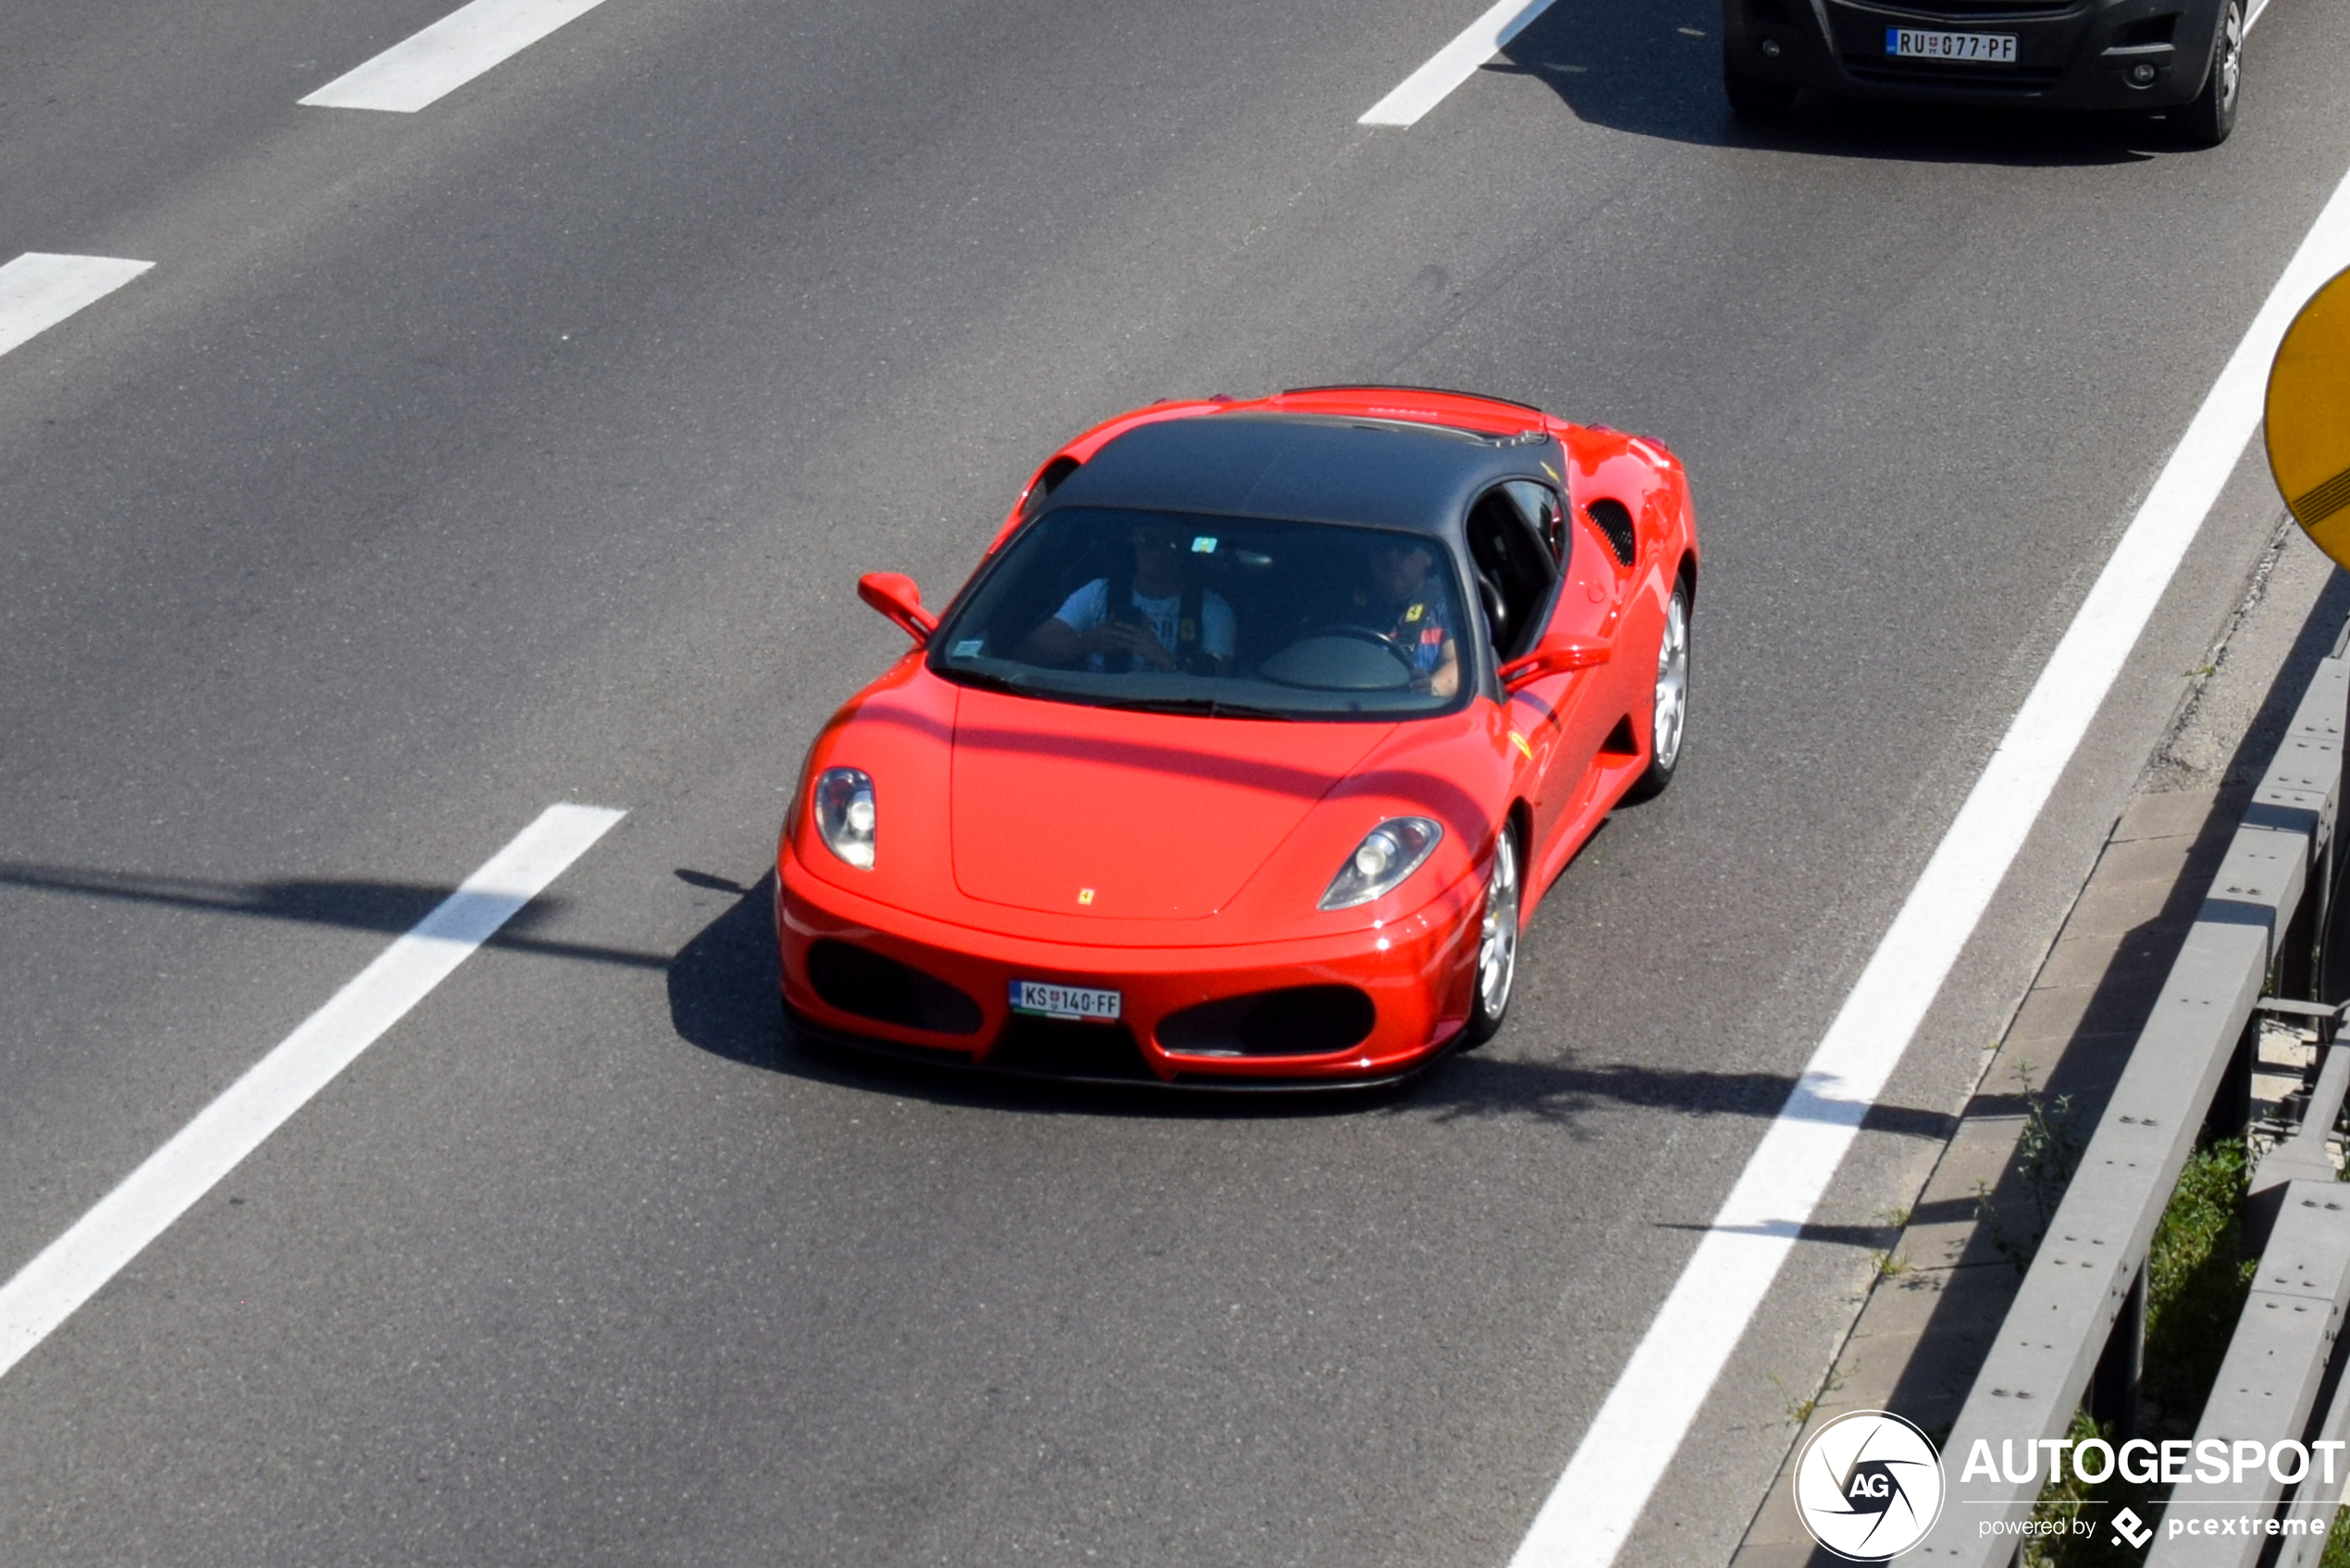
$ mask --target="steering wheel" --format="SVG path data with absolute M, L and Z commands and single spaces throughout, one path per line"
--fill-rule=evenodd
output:
M 1319 628 L 1315 635 L 1342 637 L 1367 643 L 1379 647 L 1394 658 L 1413 677 L 1420 674 L 1413 651 L 1401 639 L 1372 627 L 1356 624 L 1342 624 Z

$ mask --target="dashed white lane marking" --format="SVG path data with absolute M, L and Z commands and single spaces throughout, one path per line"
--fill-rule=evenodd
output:
M 551 807 L 184 1127 L 0 1289 L 0 1377 L 6 1374 L 564 870 L 624 815 L 615 810 L 562 803 Z
M 298 101 L 302 105 L 411 113 L 421 109 L 600 5 L 603 0 L 474 0 L 461 8 Z
M 2295 253 L 2179 442 L 1936 851 L 1597 1414 L 1513 1560 L 1513 1568 L 1605 1568 L 1614 1562 L 1836 1169 L 1974 928 L 2242 454 L 2261 415 L 2267 372 L 2286 327 L 2302 304 L 2329 277 L 2350 264 L 2350 178 L 2344 178 Z
M 1360 125 L 1409 127 L 1464 83 L 1512 39 L 1548 9 L 1554 0 L 1501 0 L 1360 117 Z
M 104 257 L 28 253 L 0 266 L 0 354 L 8 352 L 153 267 L 152 262 Z

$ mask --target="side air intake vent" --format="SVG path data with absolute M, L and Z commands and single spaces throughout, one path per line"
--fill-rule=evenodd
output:
M 1585 510 L 1606 538 L 1619 563 L 1628 566 L 1633 562 L 1636 546 L 1633 519 L 1629 511 L 1624 504 L 1612 499 L 1602 498 L 1589 502 Z

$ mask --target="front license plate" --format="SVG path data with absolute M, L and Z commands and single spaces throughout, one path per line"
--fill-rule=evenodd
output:
M 1887 28 L 1885 51 L 1889 57 L 1992 64 L 2013 64 L 2016 60 L 2018 36 Z
M 1114 1023 L 1120 1018 L 1122 999 L 1119 990 L 1076 987 L 1017 980 L 1009 982 L 1009 1006 L 1015 1013 L 1091 1022 Z

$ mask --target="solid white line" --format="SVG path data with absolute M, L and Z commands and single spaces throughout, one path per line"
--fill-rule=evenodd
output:
M 303 105 L 411 113 L 421 109 L 600 5 L 603 0 L 474 0 L 297 102 Z
M 2286 328 L 2303 302 L 2350 259 L 2350 176 L 2332 195 L 2203 402 L 1964 803 L 1602 1407 L 1513 1560 L 1514 1568 L 1604 1568 L 1614 1560 L 1853 1138 L 1955 962 L 2247 444 L 2261 415 L 2267 371 Z
M 15 1365 L 556 878 L 623 816 L 615 810 L 561 803 L 550 808 L 220 1095 L 0 1289 L 0 1377 Z
M 103 257 L 27 253 L 0 267 L 0 353 L 6 352 L 153 267 L 152 262 Z
M 1360 117 L 1359 125 L 1409 127 L 1466 81 L 1512 39 L 1548 9 L 1554 0 L 1501 0 Z

